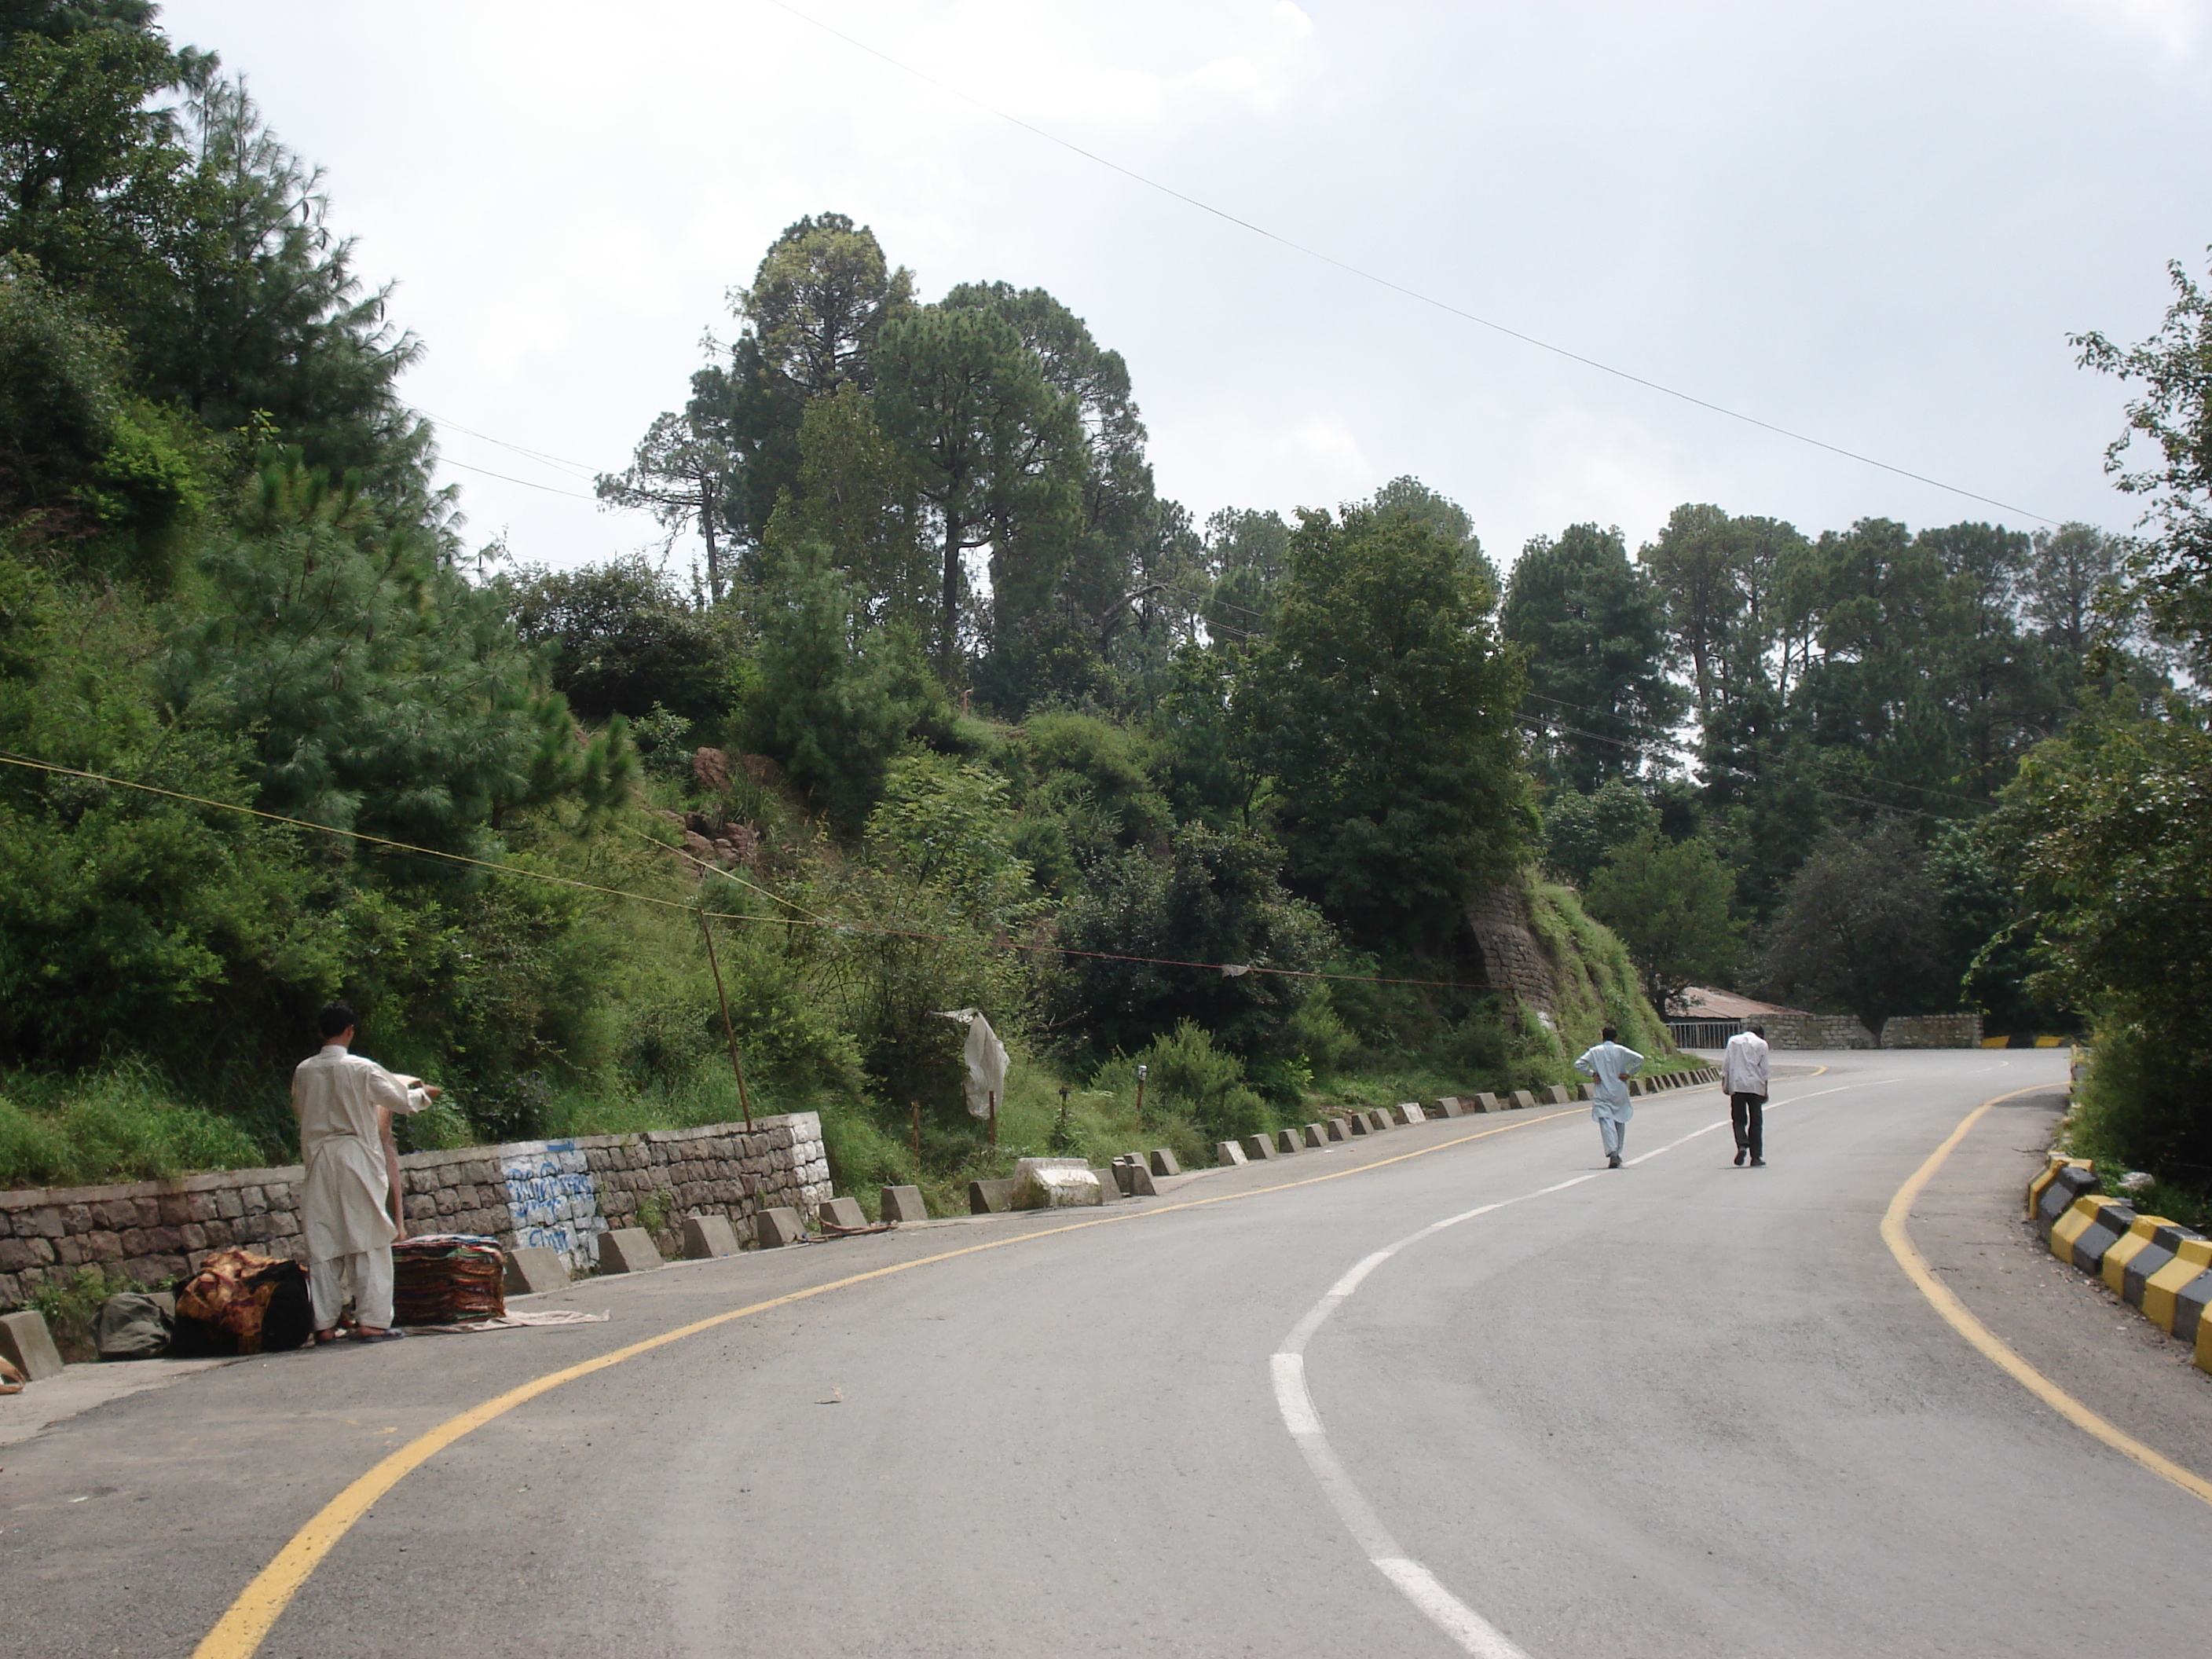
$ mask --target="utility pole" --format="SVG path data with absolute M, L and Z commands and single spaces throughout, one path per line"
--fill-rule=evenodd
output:
M 729 1054 L 737 1082 L 746 1129 L 750 1131 L 753 1127 L 747 1091 L 739 1059 L 724 984 L 721 977 L 711 929 L 702 906 L 699 915 L 713 975 L 715 981 Z

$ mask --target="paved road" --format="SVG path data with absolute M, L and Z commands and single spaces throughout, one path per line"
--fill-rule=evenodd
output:
M 1073 1231 L 1066 1217 L 1008 1218 L 682 1267 L 572 1291 L 556 1303 L 613 1310 L 608 1325 L 451 1338 L 243 1363 L 102 1407 L 0 1453 L 0 1648 L 28 1655 L 187 1655 L 247 1582 L 334 1493 L 394 1448 L 520 1382 L 714 1314 L 876 1269 L 991 1244 L 726 1322 L 562 1385 L 461 1437 L 398 1484 L 338 1541 L 273 1627 L 266 1655 L 1777 1655 L 2202 1654 L 2212 1510 L 2068 1425 L 1964 1343 L 1905 1279 L 1876 1234 L 1889 1198 L 1971 1108 L 1993 1095 L 2063 1078 L 2063 1055 L 1973 1053 L 1817 1055 L 1777 1086 L 1765 1170 L 1732 1169 L 1719 1097 L 1706 1090 L 1642 1103 L 1624 1170 L 1604 1172 L 1585 1112 L 1455 1121 L 1206 1178 Z M 1914 1234 L 1944 1279 L 2035 1364 L 2168 1456 L 2212 1476 L 2212 1383 L 2090 1286 L 2042 1265 L 2013 1218 L 2057 1103 L 2056 1087 L 1987 1114 L 1922 1200 Z

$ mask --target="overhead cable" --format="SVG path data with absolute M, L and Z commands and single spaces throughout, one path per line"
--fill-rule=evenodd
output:
M 966 102 L 995 118 L 1164 196 L 1271 242 L 1421 304 L 1569 361 L 1732 420 L 1929 487 L 2053 526 L 2055 519 L 1717 403 L 1557 344 L 1476 313 L 1270 229 L 1160 181 L 1012 114 L 958 87 L 920 70 L 782 0 L 768 0 L 775 8 L 910 76 Z

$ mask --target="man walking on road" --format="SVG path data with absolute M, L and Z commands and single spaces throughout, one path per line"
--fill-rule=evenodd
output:
M 1601 1042 L 1589 1048 L 1574 1062 L 1577 1070 L 1594 1079 L 1592 1114 L 1599 1127 L 1608 1169 L 1621 1168 L 1626 1127 L 1632 1111 L 1626 1079 L 1644 1065 L 1644 1056 L 1617 1042 L 1617 1029 L 1609 1025 L 1602 1029 Z
M 347 1004 L 332 1003 L 317 1017 L 321 1050 L 295 1070 L 292 1103 L 299 1120 L 305 1173 L 301 1200 L 314 1340 L 319 1345 L 333 1341 L 347 1288 L 355 1299 L 357 1340 L 382 1341 L 405 1334 L 392 1328 L 393 1281 L 392 1243 L 400 1232 L 393 1211 L 399 1187 L 396 1163 L 387 1163 L 392 1116 L 421 1110 L 441 1093 L 434 1087 L 396 1076 L 370 1060 L 349 1054 L 357 1018 Z
M 1736 1149 L 1734 1163 L 1741 1167 L 1747 1159 L 1753 1167 L 1763 1167 L 1763 1109 L 1769 1092 L 1769 1050 L 1761 1026 L 1751 1025 L 1730 1039 L 1725 1049 L 1723 1085 L 1729 1096 L 1732 1123 Z

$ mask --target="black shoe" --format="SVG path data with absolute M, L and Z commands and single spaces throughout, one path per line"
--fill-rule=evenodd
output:
M 1745 1164 L 1747 1156 L 1747 1149 L 1740 1146 L 1736 1150 L 1734 1160 L 1735 1166 L 1741 1167 Z
M 1765 1160 L 1762 1158 L 1754 1158 L 1750 1160 L 1751 1167 L 1765 1167 Z
M 1618 1169 L 1621 1167 L 1622 1161 L 1619 1154 L 1608 1154 L 1608 1169 Z

